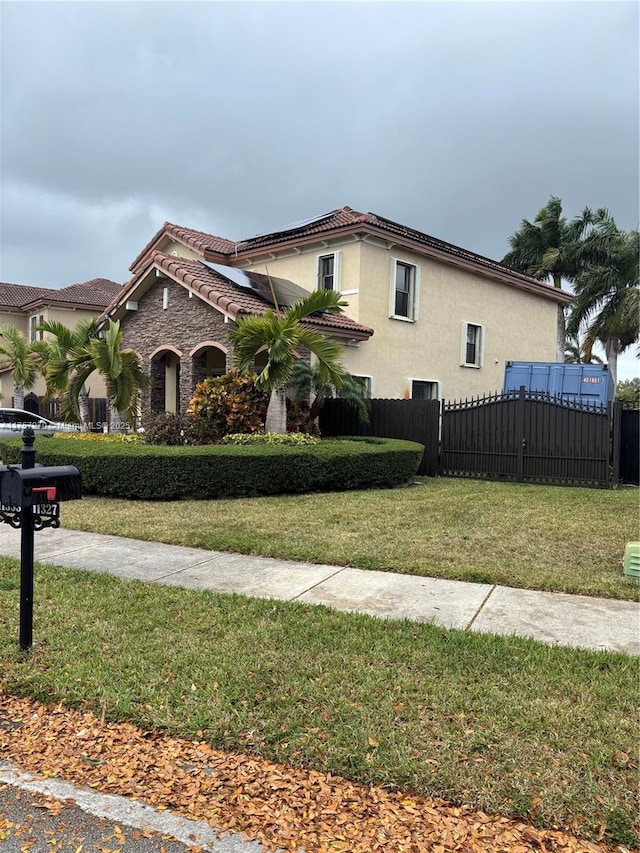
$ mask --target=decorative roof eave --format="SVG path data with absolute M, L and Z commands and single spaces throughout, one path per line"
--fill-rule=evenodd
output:
M 496 262 L 478 255 L 476 260 L 472 257 L 461 257 L 402 235 L 398 235 L 372 223 L 360 221 L 333 228 L 329 231 L 319 232 L 302 236 L 296 236 L 262 246 L 252 247 L 249 241 L 239 244 L 233 260 L 243 260 L 251 258 L 255 264 L 257 258 L 280 250 L 293 249 L 297 247 L 317 245 L 329 239 L 334 240 L 347 236 L 368 235 L 376 236 L 386 243 L 398 245 L 439 261 L 517 288 L 562 304 L 568 304 L 572 297 L 570 293 L 554 287 L 524 274 L 500 265 Z M 205 249 L 205 260 L 215 260 L 209 257 Z
M 98 311 L 105 311 L 104 304 L 83 303 L 64 300 L 58 300 L 46 298 L 42 298 L 26 304 L 22 307 L 22 311 L 27 312 L 37 309 L 45 308 L 49 306 L 61 308 L 66 308 L 75 310 Z

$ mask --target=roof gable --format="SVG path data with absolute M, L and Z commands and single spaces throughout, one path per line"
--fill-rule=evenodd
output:
M 163 241 L 168 237 L 180 243 L 203 257 L 207 253 L 215 255 L 221 258 L 234 252 L 237 244 L 233 241 L 204 232 L 184 227 L 167 221 L 163 225 L 145 246 L 131 264 L 129 268 L 131 272 L 138 272 L 146 265 L 152 252 L 160 250 Z
M 213 268 L 200 261 L 168 255 L 155 251 L 151 257 L 151 264 L 135 276 L 125 287 L 120 296 L 101 316 L 100 321 L 120 316 L 128 300 L 135 300 L 136 292 L 141 290 L 150 273 L 155 269 L 166 275 L 196 294 L 206 303 L 233 319 L 244 316 L 264 314 L 267 310 L 273 308 L 271 301 L 264 298 L 254 290 L 240 285 L 224 275 L 220 267 Z M 324 313 L 311 316 L 305 319 L 305 323 L 326 333 L 353 339 L 366 340 L 373 334 L 373 330 L 341 314 Z M 292 289 L 298 289 L 292 282 L 288 282 Z

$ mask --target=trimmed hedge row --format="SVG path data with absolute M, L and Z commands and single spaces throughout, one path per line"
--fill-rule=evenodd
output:
M 82 474 L 83 493 L 144 500 L 207 499 L 321 491 L 393 487 L 407 482 L 416 474 L 423 452 L 422 445 L 406 441 L 378 438 L 328 439 L 315 446 L 285 446 L 281 445 L 172 447 L 100 442 L 80 442 L 69 439 L 39 437 L 36 442 L 37 462 L 46 466 L 75 464 Z M 4 463 L 15 464 L 20 462 L 21 439 L 0 440 L 0 455 Z

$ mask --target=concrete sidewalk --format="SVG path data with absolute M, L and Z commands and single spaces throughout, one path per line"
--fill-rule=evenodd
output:
M 504 587 L 331 566 L 302 563 L 189 548 L 64 529 L 46 529 L 35 533 L 35 560 L 60 566 L 110 573 L 118 577 L 217 592 L 326 605 L 339 610 L 364 613 L 383 618 L 404 618 L 462 630 L 530 637 L 546 643 L 640 655 L 640 604 L 575 595 L 531 591 Z M 0 554 L 20 559 L 20 531 L 0 524 Z

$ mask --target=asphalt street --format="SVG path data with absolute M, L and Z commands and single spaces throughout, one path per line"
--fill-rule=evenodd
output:
M 100 793 L 87 788 L 78 788 L 61 780 L 44 779 L 22 771 L 5 762 L 0 762 L 0 852 L 5 853 L 118 853 L 191 853 L 197 849 L 205 853 L 263 853 L 263 846 L 234 834 L 218 839 L 216 831 L 201 821 L 191 821 L 166 810 L 158 811 L 151 807 L 123 797 Z

